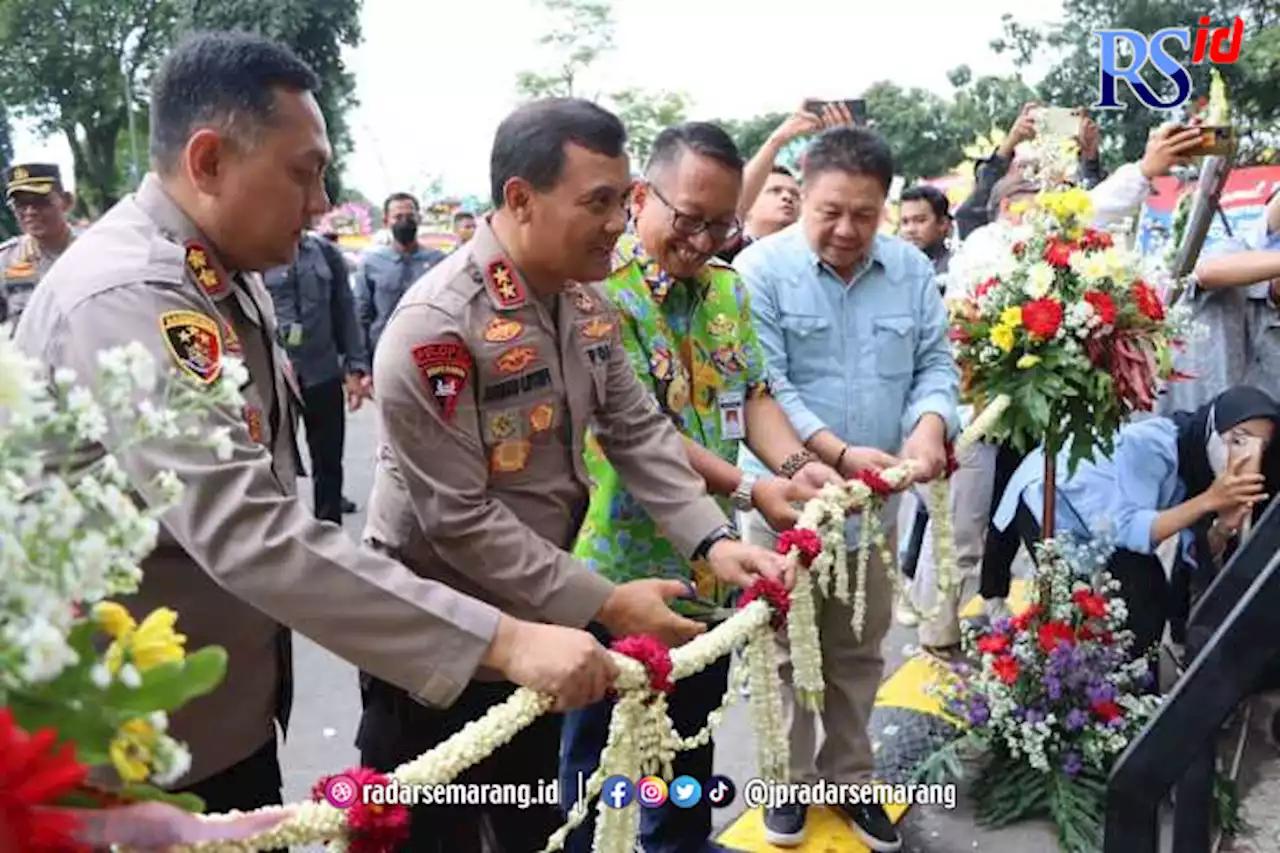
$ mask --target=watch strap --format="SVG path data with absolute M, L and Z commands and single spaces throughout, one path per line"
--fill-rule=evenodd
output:
M 744 472 L 738 485 L 730 496 L 730 501 L 734 508 L 742 512 L 749 512 L 755 508 L 752 495 L 754 487 L 758 480 L 756 475 Z
M 689 558 L 693 561 L 705 560 L 713 546 L 720 541 L 737 539 L 735 532 L 730 526 L 725 525 L 715 529 L 702 540 Z

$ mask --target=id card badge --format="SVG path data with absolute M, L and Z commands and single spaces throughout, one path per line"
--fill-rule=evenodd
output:
M 721 433 L 723 438 L 731 440 L 745 440 L 744 404 L 745 400 L 744 392 L 738 391 L 734 392 L 720 392 L 717 399 L 719 408 Z
M 286 347 L 295 348 L 301 345 L 303 341 L 303 327 L 301 323 L 294 322 L 288 325 L 286 337 Z

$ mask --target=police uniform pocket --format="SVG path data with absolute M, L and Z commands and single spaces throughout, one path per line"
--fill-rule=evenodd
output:
M 911 317 L 903 315 L 876 318 L 873 322 L 876 366 L 879 375 L 886 378 L 900 378 L 912 373 L 914 362 L 914 331 L 915 323 Z

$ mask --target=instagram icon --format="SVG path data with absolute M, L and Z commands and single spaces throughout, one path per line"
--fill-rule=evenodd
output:
M 652 808 L 662 806 L 668 798 L 668 789 L 664 780 L 656 776 L 648 776 L 639 780 L 636 787 L 638 802 L 643 806 Z

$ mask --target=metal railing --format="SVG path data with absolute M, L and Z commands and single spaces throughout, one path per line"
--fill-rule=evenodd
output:
M 1155 714 L 1118 760 L 1109 778 L 1103 844 L 1104 853 L 1156 853 L 1160 848 L 1159 805 L 1176 784 L 1173 853 L 1204 853 L 1211 849 L 1214 770 L 1217 738 L 1225 722 L 1245 698 L 1253 693 L 1280 651 L 1280 501 L 1274 500 L 1253 532 L 1211 584 L 1189 616 L 1187 632 L 1188 667 Z

